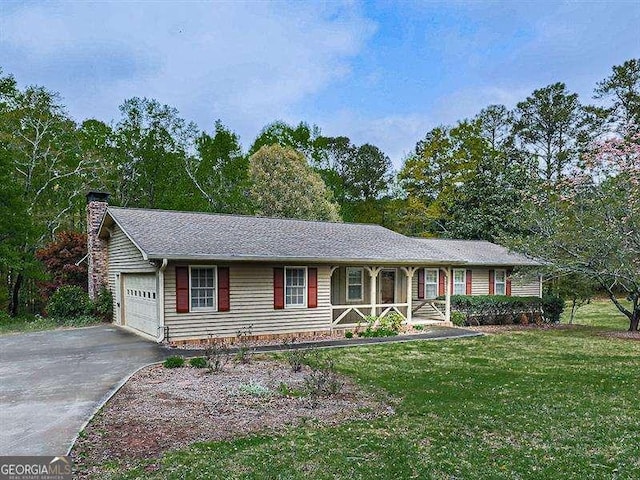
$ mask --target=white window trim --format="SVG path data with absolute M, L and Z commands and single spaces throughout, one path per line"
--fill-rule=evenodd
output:
M 362 302 L 364 298 L 364 269 L 360 267 L 346 267 L 346 296 L 347 302 Z M 349 275 L 350 271 L 359 271 L 361 275 L 361 284 L 360 282 L 361 290 L 361 294 L 359 298 L 349 298 L 349 287 L 351 286 L 349 282 Z M 358 285 L 357 283 L 353 285 Z
M 285 309 L 306 309 L 308 304 L 308 290 L 309 286 L 308 275 L 308 267 L 304 266 L 284 266 L 283 284 L 284 306 Z M 303 304 L 288 304 L 287 301 L 286 283 L 287 273 L 288 270 L 293 270 L 297 269 L 304 269 L 304 276 L 305 280 Z
M 433 282 L 427 282 L 427 272 L 430 271 L 436 271 L 435 288 L 436 295 L 432 298 L 436 298 L 439 296 L 439 288 L 440 272 L 439 268 L 425 268 L 424 271 L 424 295 L 425 299 L 431 299 L 431 298 L 427 298 L 427 285 L 433 285 Z
M 507 274 L 506 269 L 494 269 L 494 295 L 506 295 Z M 498 293 L 498 279 L 497 272 L 503 272 L 504 274 L 504 281 L 500 283 L 504 286 L 504 292 L 502 293 Z
M 217 299 L 218 293 L 218 275 L 217 266 L 213 265 L 189 265 L 189 304 L 190 312 L 218 312 L 218 303 Z M 214 282 L 213 307 L 194 307 L 192 303 L 192 268 L 199 269 L 214 269 Z
M 452 286 L 452 295 L 466 295 L 466 280 L 467 282 L 466 273 L 466 269 L 453 269 L 452 272 L 453 285 Z M 456 272 L 461 272 L 463 273 L 462 282 L 456 282 L 455 280 L 456 276 Z M 463 289 L 464 293 L 455 293 L 455 286 L 457 285 L 463 285 Z

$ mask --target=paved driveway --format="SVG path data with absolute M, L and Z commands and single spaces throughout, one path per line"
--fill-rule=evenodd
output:
M 119 385 L 122 380 L 140 367 L 163 358 L 162 350 L 155 344 L 116 327 L 107 325 L 80 329 L 51 331 L 0 336 L 0 455 L 64 455 L 78 432 L 106 395 Z

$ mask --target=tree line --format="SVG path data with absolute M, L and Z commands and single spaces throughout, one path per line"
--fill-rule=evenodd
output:
M 595 86 L 592 102 L 581 98 L 560 82 L 537 89 L 511 109 L 501 105 L 489 105 L 475 116 L 450 125 L 441 125 L 427 132 L 395 172 L 388 156 L 373 144 L 355 145 L 347 136 L 325 136 L 319 127 L 302 122 L 294 126 L 278 120 L 264 127 L 246 150 L 237 134 L 218 119 L 208 132 L 181 117 L 177 109 L 148 98 L 130 98 L 121 103 L 119 118 L 109 122 L 91 118 L 78 124 L 68 114 L 59 95 L 39 85 L 20 88 L 12 75 L 0 73 L 0 304 L 14 315 L 21 309 L 39 310 L 40 285 L 50 273 L 37 254 L 61 233 L 85 229 L 84 194 L 89 188 L 110 191 L 113 205 L 340 221 L 377 223 L 409 235 L 484 239 L 518 246 L 522 250 L 539 254 L 534 244 L 550 232 L 539 231 L 554 223 L 546 217 L 563 201 L 577 202 L 578 196 L 566 191 L 580 177 L 585 188 L 585 173 L 599 172 L 591 186 L 603 194 L 604 179 L 621 179 L 621 167 L 603 168 L 613 157 L 611 141 L 622 141 L 620 156 L 633 157 L 640 118 L 640 60 L 632 59 L 612 68 L 610 74 Z M 566 222 L 568 214 L 563 211 L 558 229 L 577 226 Z M 607 193 L 603 206 L 621 187 Z M 629 194 L 634 184 L 623 184 Z M 627 204 L 625 213 L 636 215 Z

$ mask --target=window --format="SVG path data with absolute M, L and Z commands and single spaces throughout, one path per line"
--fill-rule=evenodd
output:
M 506 270 L 495 270 L 494 277 L 494 293 L 497 295 L 506 295 Z
M 435 299 L 438 295 L 438 276 L 439 274 L 438 269 L 425 269 L 424 281 L 425 297 L 427 299 Z
M 287 267 L 285 270 L 285 307 L 305 307 L 306 305 L 307 294 L 306 289 L 306 268 L 302 267 Z
M 347 268 L 347 301 L 363 301 L 363 268 Z
M 453 295 L 466 295 L 466 270 L 462 269 L 453 269 Z
M 216 309 L 215 295 L 216 283 L 216 271 L 215 267 L 190 267 L 190 289 L 191 309 L 195 310 L 202 309 Z

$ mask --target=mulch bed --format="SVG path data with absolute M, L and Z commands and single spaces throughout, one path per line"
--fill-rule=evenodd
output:
M 316 398 L 313 403 L 305 396 L 281 394 L 284 383 L 289 392 L 301 391 L 309 368 L 295 374 L 288 365 L 282 362 L 255 359 L 247 364 L 228 364 L 222 372 L 211 373 L 206 370 L 189 367 L 170 369 L 157 365 L 146 368 L 135 374 L 90 423 L 73 448 L 72 455 L 77 478 L 101 478 L 101 464 L 117 461 L 123 470 L 141 459 L 152 459 L 149 469 L 157 468 L 162 455 L 166 451 L 180 448 L 196 442 L 226 440 L 259 432 L 275 433 L 305 422 L 324 426 L 394 414 L 388 400 L 381 401 L 379 395 L 364 391 L 348 378 L 340 376 L 341 390 L 333 396 Z M 264 393 L 258 395 L 248 392 L 256 387 Z
M 481 332 L 488 334 L 497 334 L 518 331 L 547 330 L 574 330 L 584 328 L 589 328 L 584 326 L 575 324 L 537 324 L 533 323 L 525 325 L 520 324 L 504 325 L 493 325 L 471 326 L 465 326 L 464 328 L 469 330 Z

